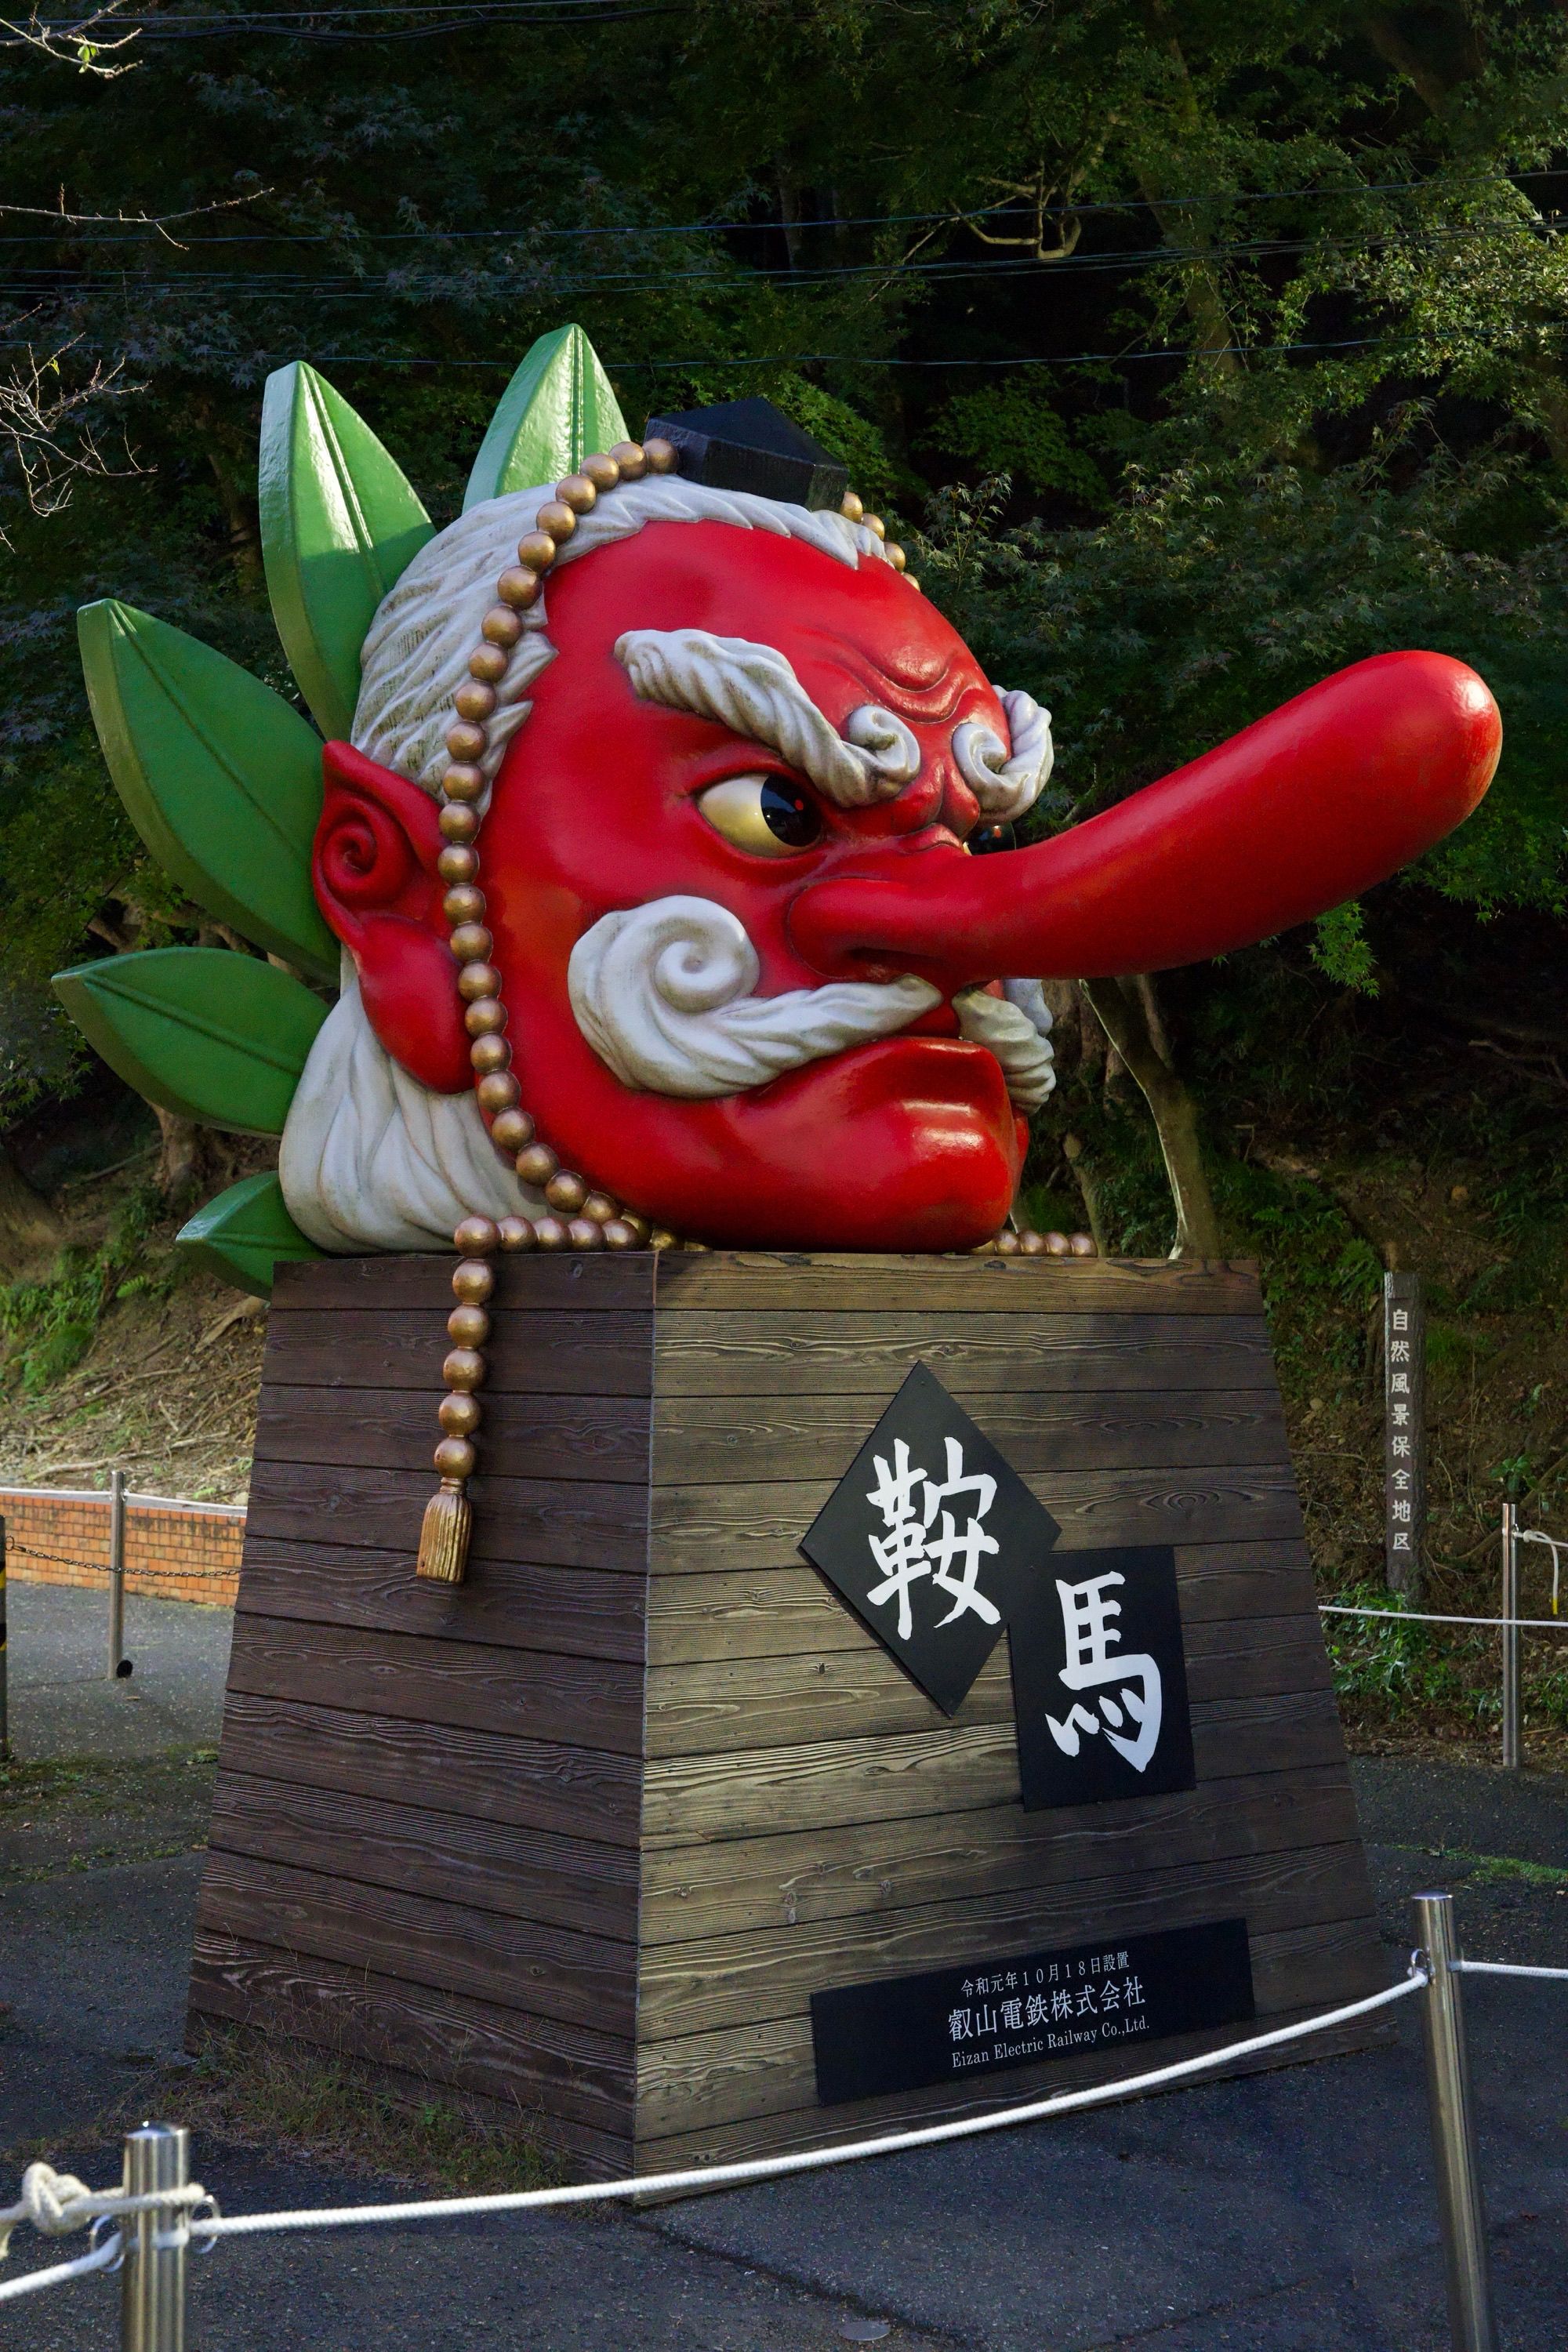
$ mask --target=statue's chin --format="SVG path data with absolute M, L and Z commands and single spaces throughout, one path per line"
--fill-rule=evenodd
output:
M 970 1249 L 999 1230 L 1012 1204 L 1021 1160 L 1018 1129 L 998 1063 L 988 1050 L 957 1040 L 903 1035 L 837 1055 L 743 1095 L 694 1104 L 616 1087 L 616 1113 L 598 1103 L 591 1131 L 582 1125 L 584 1088 L 552 1121 L 545 1101 L 530 1106 L 561 1156 L 626 1204 L 674 1232 L 723 1246 L 931 1252 Z

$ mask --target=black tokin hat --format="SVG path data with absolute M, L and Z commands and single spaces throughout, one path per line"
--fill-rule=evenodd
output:
M 662 436 L 678 449 L 678 469 L 683 477 L 706 487 L 750 493 L 816 509 L 838 507 L 847 487 L 847 471 L 765 397 L 754 397 L 648 419 L 644 438 Z

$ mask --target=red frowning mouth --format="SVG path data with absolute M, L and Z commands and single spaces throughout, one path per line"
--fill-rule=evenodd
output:
M 962 1034 L 955 1008 L 951 1002 L 943 1001 L 911 1021 L 900 1034 L 904 1036 L 922 1036 L 955 1038 Z

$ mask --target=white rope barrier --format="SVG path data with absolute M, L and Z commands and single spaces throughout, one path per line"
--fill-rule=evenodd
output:
M 24 2220 L 57 2235 L 108 2215 L 206 2204 L 213 2210 L 181 2225 L 192 2242 L 207 2251 L 220 2237 L 460 2218 L 631 2199 L 694 2189 L 708 2189 L 837 2166 L 994 2131 L 1155 2089 L 1372 2013 L 1424 1989 L 1430 1979 L 1425 1969 L 1415 1963 L 1404 1979 L 1373 1996 L 1159 2069 L 976 2117 L 901 2132 L 832 2148 L 613 2181 L 474 2197 L 225 2217 L 198 2182 L 160 2193 L 132 2197 L 111 2190 L 92 2192 L 79 2181 L 40 2162 L 27 2167 L 21 2202 L 0 2212 L 0 2255 L 12 2228 Z M 0 2284 L 0 2302 L 110 2265 L 120 2255 L 117 2233 L 106 2246 L 78 2261 Z
M 59 2173 L 42 2160 L 29 2164 L 23 2172 L 21 2199 L 10 2208 L 0 2209 L 0 2259 L 5 2255 L 12 2230 L 25 2221 L 44 2236 L 68 2236 L 97 2218 L 177 2207 L 193 2207 L 205 2201 L 205 2192 L 195 2185 L 154 2193 L 130 2196 L 118 2188 L 94 2192 L 74 2176 Z
M 1568 1540 L 1554 1538 L 1541 1530 L 1528 1528 L 1517 1530 L 1517 1541 L 1540 1545 L 1549 1549 L 1552 1554 L 1552 1603 L 1553 1619 L 1557 1619 L 1559 1612 L 1561 1571 L 1561 1554 L 1568 1546 Z
M 45 2235 L 61 2235 L 92 2223 L 107 2235 L 87 2255 L 0 2283 L 0 2302 L 7 2302 L 119 2264 L 125 2251 L 121 2234 L 110 2223 L 133 2214 L 157 2210 L 172 2216 L 172 2226 L 155 2232 L 154 2246 L 210 2251 L 219 2239 L 358 2226 L 386 2226 L 537 2210 L 726 2188 L 827 2168 L 952 2142 L 1094 2107 L 1201 2076 L 1246 2058 L 1372 2015 L 1428 1988 L 1435 2000 L 1447 1975 L 1463 1973 L 1568 1981 L 1568 1969 L 1450 1958 L 1434 1978 L 1426 1950 L 1415 1952 L 1405 1978 L 1375 1994 L 1159 2068 L 977 2116 L 879 2136 L 844 2146 L 602 2182 L 469 2197 L 225 2216 L 198 2182 L 132 2196 L 119 2189 L 91 2190 L 79 2179 L 37 2161 L 26 2168 L 19 2202 L 0 2211 L 0 2258 L 16 2226 L 26 2221 Z M 1434 1917 L 1423 1921 L 1424 1932 L 1440 1963 L 1449 1896 L 1418 1898 Z
M 1319 1612 L 1407 1623 L 1435 1623 L 1465 1626 L 1479 1630 L 1518 1629 L 1568 1633 L 1568 1619 L 1529 1620 L 1438 1614 L 1420 1612 L 1320 1603 Z
M 298 2230 L 385 2224 L 552 2208 L 729 2186 L 851 2163 L 984 2134 L 1100 2105 L 1189 2078 L 1228 2063 L 1373 2013 L 1425 1988 L 1429 1980 L 1426 1970 L 1415 1965 L 1405 1979 L 1376 1994 L 1318 2015 L 1150 2072 L 983 2116 L 880 2137 L 837 2147 L 604 2182 L 459 2199 L 223 2217 L 193 2224 L 193 2240 L 204 2245 L 223 2238 Z
M 119 2232 L 110 2234 L 102 2245 L 82 2257 L 0 2283 L 0 2303 L 18 2299 L 24 2296 L 115 2265 L 121 2257 L 121 2243 Z
M 1480 1961 L 1459 1958 L 1450 1963 L 1451 1971 L 1458 1972 L 1568 1981 L 1568 1969 L 1562 1969 Z

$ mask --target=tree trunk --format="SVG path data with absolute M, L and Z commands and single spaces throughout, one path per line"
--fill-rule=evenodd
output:
M 1422 16 L 1397 8 L 1373 7 L 1363 12 L 1362 26 L 1374 51 L 1407 82 L 1433 115 L 1442 116 L 1454 91 L 1481 79 L 1487 60 L 1476 28 L 1458 9 L 1434 10 Z
M 50 1203 L 28 1183 L 8 1153 L 0 1145 L 0 1272 L 15 1275 L 55 1255 L 63 1241 L 63 1229 Z
M 1085 1161 L 1082 1142 L 1075 1134 L 1068 1133 L 1063 1139 L 1063 1150 L 1081 1194 L 1090 1233 L 1099 1255 L 1103 1257 L 1109 1255 L 1106 1231 L 1100 1211 L 1098 1189 Z
M 1140 173 L 1140 188 L 1165 244 L 1179 251 L 1186 247 L 1193 257 L 1184 262 L 1185 306 L 1196 331 L 1196 350 L 1212 362 L 1223 378 L 1237 382 L 1244 373 L 1242 360 L 1235 346 L 1235 334 L 1226 313 L 1218 269 L 1210 256 L 1211 242 L 1206 229 L 1185 210 L 1165 205 L 1155 192 L 1149 175 Z
M 1226 308 L 1220 273 L 1212 254 L 1212 241 L 1208 228 L 1194 206 L 1164 203 L 1147 165 L 1138 169 L 1140 189 L 1167 247 L 1189 256 L 1183 269 L 1187 311 L 1197 331 L 1196 349 L 1211 360 L 1221 377 L 1237 383 L 1245 372 Z M 1201 117 L 1173 12 L 1163 0 L 1150 0 L 1146 16 L 1152 37 L 1163 47 L 1177 70 L 1177 151 L 1189 139 L 1194 152 L 1200 152 Z
M 1220 1228 L 1199 1140 L 1196 1106 L 1186 1087 L 1157 1049 L 1142 992 L 1151 984 L 1142 978 L 1131 981 L 1099 980 L 1079 982 L 1084 993 L 1150 1107 L 1159 1139 L 1175 1210 L 1176 1230 L 1171 1257 L 1220 1258 L 1224 1254 Z
M 173 1202 L 194 1189 L 197 1174 L 200 1132 L 197 1123 L 153 1106 L 161 1131 L 161 1146 L 156 1181 L 165 1200 Z

